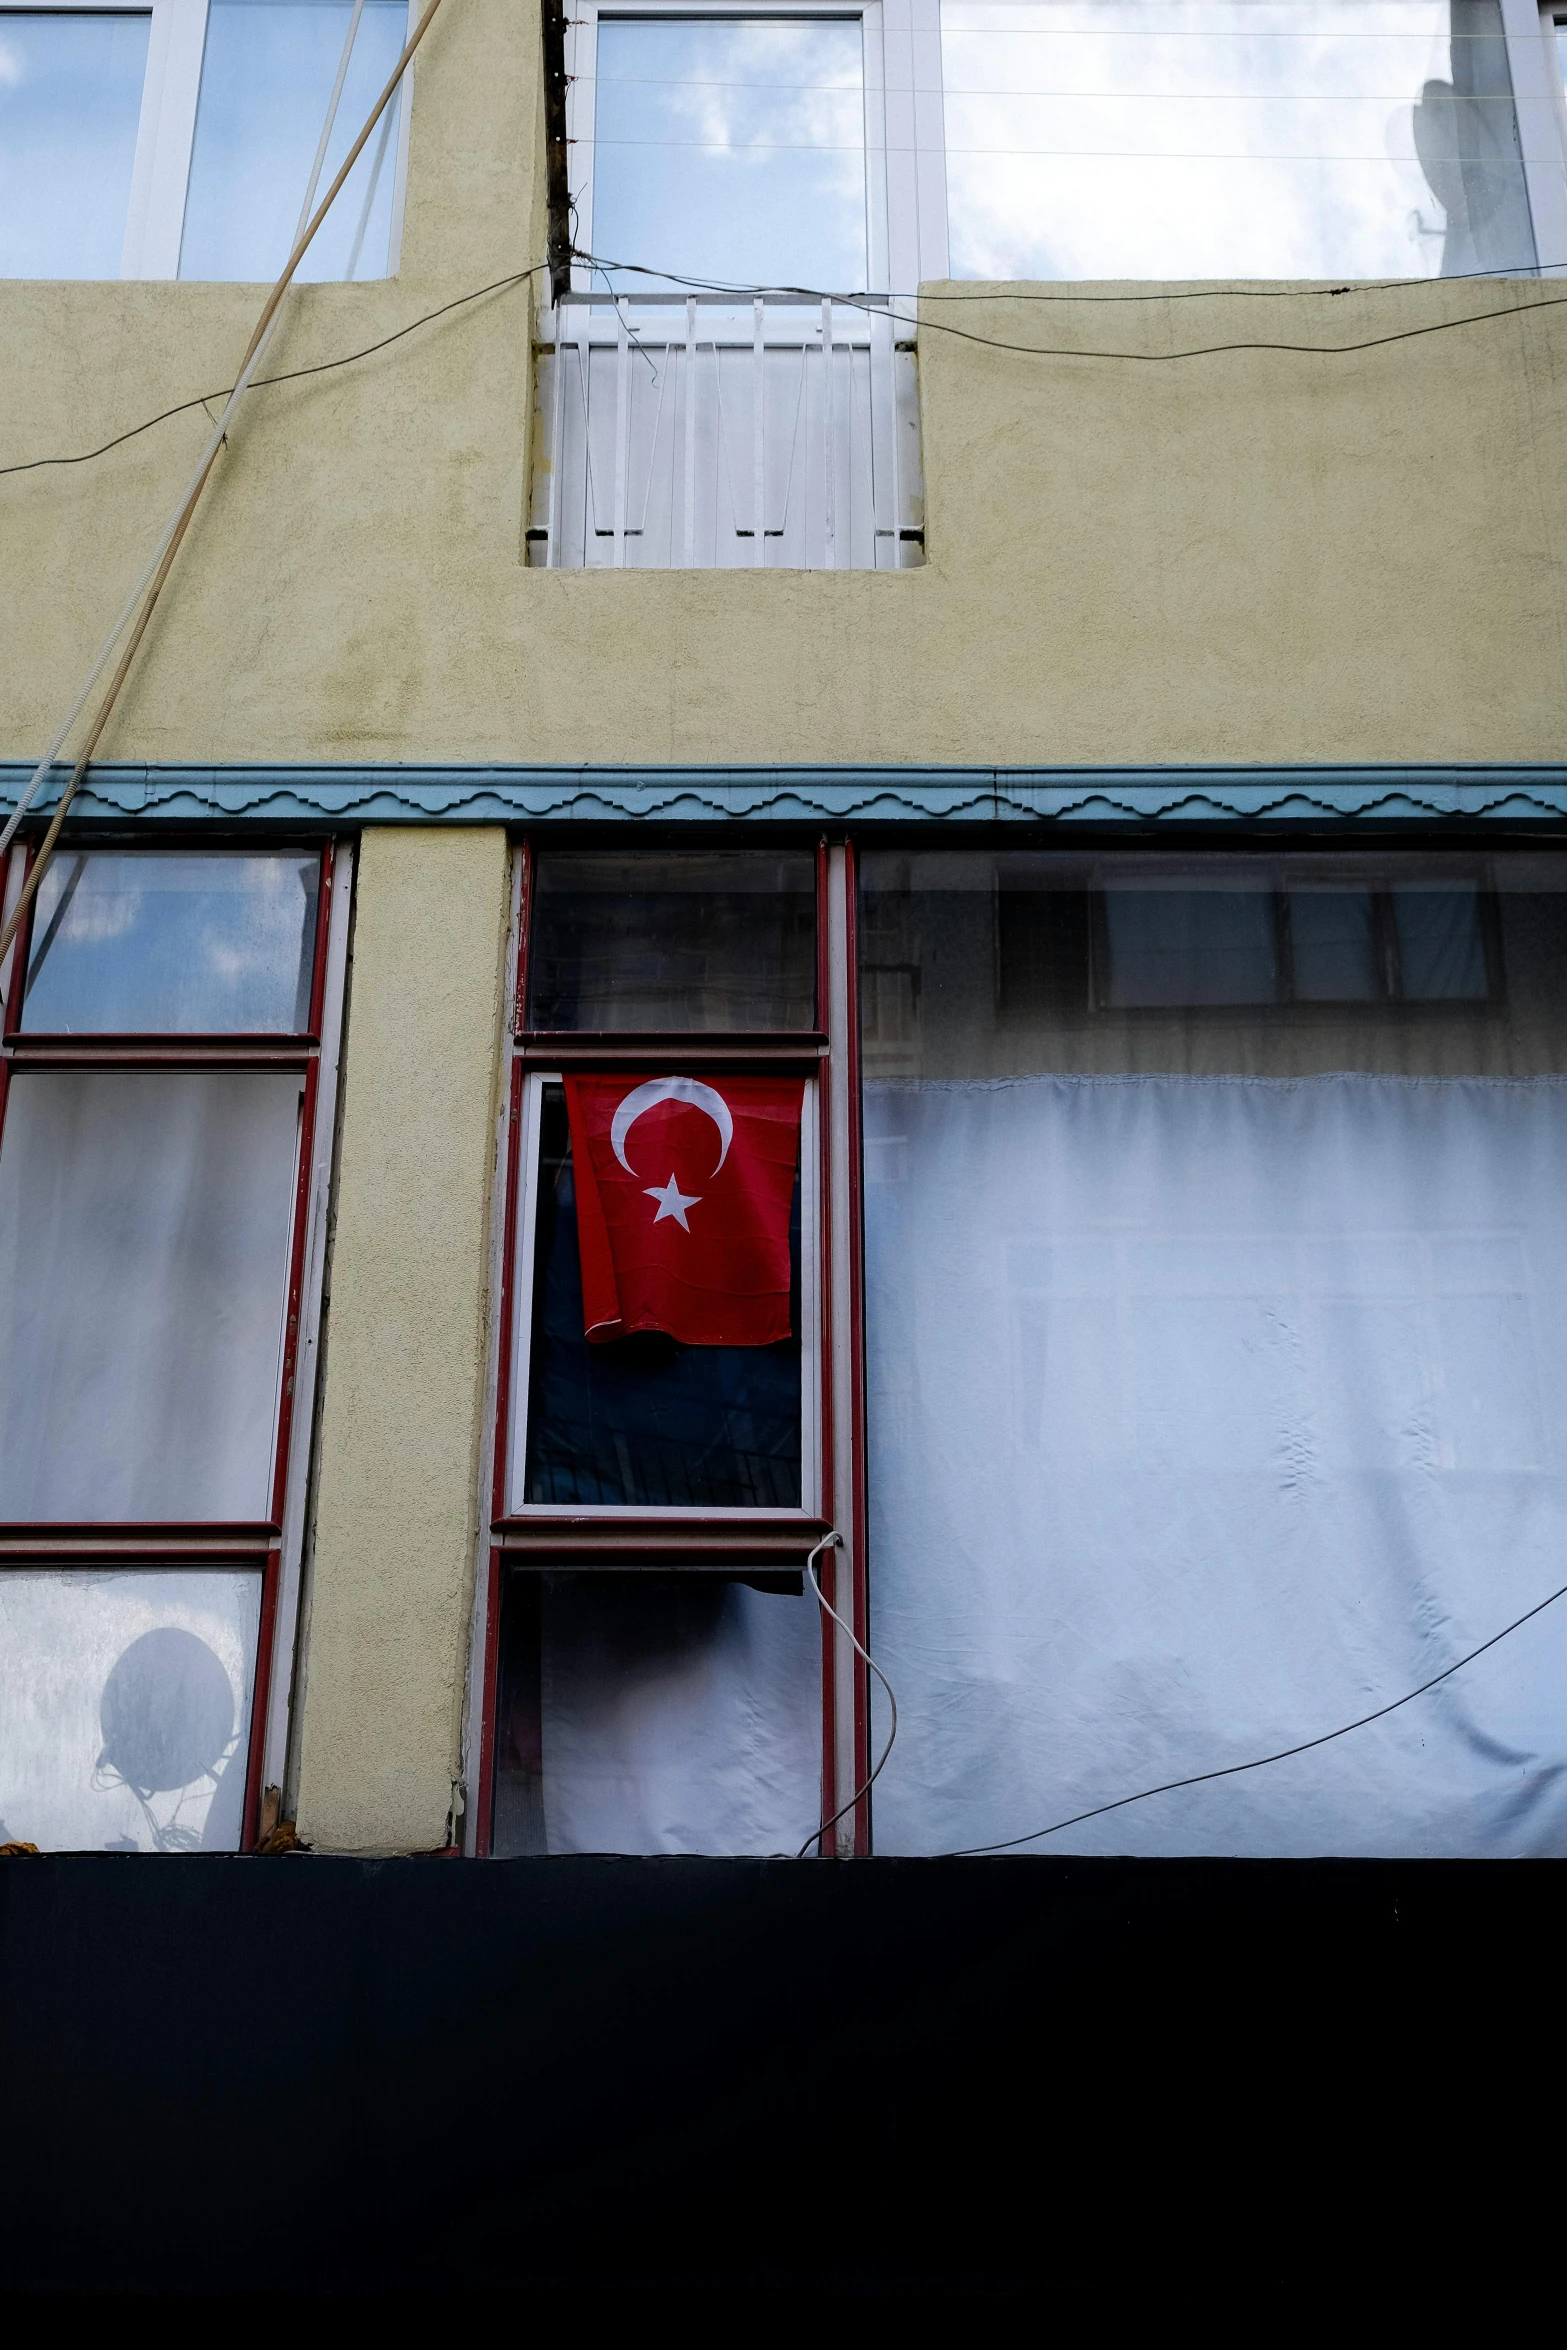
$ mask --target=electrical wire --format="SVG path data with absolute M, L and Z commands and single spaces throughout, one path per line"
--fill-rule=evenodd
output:
M 808 1855 L 813 1844 L 818 1846 L 828 1830 L 856 1806 L 878 1778 L 890 1754 L 897 1735 L 897 1703 L 890 1682 L 849 1625 L 826 1600 L 815 1571 L 815 1562 L 824 1550 L 842 1548 L 842 1538 L 835 1530 L 825 1537 L 808 1553 L 804 1568 L 822 1609 L 848 1637 L 854 1649 L 880 1681 L 886 1692 L 891 1710 L 891 1725 L 886 1745 L 875 1767 L 846 1803 L 842 1805 L 807 1838 L 795 1857 L 801 1860 Z
M 340 357 L 273 375 L 253 377 L 249 387 L 252 392 L 347 367 L 378 353 L 451 312 L 498 292 L 514 290 L 549 267 L 544 261 L 465 294 L 426 313 L 375 342 Z M 227 399 L 233 392 L 233 385 L 198 395 L 152 417 L 94 449 L 72 455 L 47 457 L 0 467 L 0 478 L 46 468 L 75 466 L 95 460 L 160 424 L 216 399 Z
M 1330 345 L 1250 340 L 1164 352 L 1133 352 L 1017 343 L 962 328 L 943 320 L 921 316 L 918 327 L 995 350 L 1040 359 L 1080 359 L 1157 365 L 1242 352 L 1264 352 L 1324 356 L 1346 355 L 1503 318 L 1518 318 L 1567 304 L 1566 294 L 1526 304 L 1517 303 L 1455 319 L 1441 320 L 1353 342 Z M 829 299 L 838 306 L 872 315 L 886 315 L 886 303 L 920 298 L 895 294 L 873 301 L 864 296 L 800 287 L 744 287 L 580 253 L 574 256 L 599 271 L 618 270 L 699 291 L 734 294 L 738 300 L 773 293 L 813 303 Z
M 115 706 L 213 468 L 229 423 L 269 340 L 284 297 L 304 255 L 394 94 L 443 1 L 430 0 L 372 109 L 313 215 L 299 235 L 259 315 L 232 391 L 185 492 L 65 718 L 0 833 L 0 853 L 9 845 L 26 811 L 43 784 L 134 612 L 129 639 L 91 722 L 38 853 L 0 934 L 0 959 L 10 947 L 53 854 L 68 809 Z
M 1457 1661 L 1401 1697 L 1338 1728 L 1266 1756 L 1167 1782 L 1089 1809 L 1023 1835 L 935 1856 L 941 1858 L 975 1857 L 1016 1848 L 1153 1797 L 1259 1769 L 1321 1747 L 1396 1712 L 1450 1678 L 1566 1595 L 1565 1584 Z
M 1495 283 L 1498 272 L 1484 269 L 1431 279 L 1370 280 L 1309 287 L 1202 286 L 1119 294 L 1103 294 L 1002 287 L 972 295 L 924 289 L 916 296 L 893 295 L 888 300 L 918 300 L 922 324 L 941 332 L 942 323 L 925 315 L 935 303 L 1001 302 L 1083 306 L 1111 306 L 1215 300 L 1273 301 L 1324 300 L 1360 294 L 1415 291 L 1483 279 Z M 493 293 L 511 290 L 547 269 L 543 261 L 443 304 L 368 346 L 317 365 L 252 379 L 250 390 L 266 388 L 354 364 L 453 311 Z M 166 421 L 232 393 L 233 386 L 218 388 L 164 410 L 89 451 L 0 465 L 0 478 L 94 461 Z M 749 300 L 765 292 L 787 292 L 815 302 L 825 298 L 820 290 L 743 285 L 737 282 L 680 278 L 673 272 L 641 269 L 637 265 L 594 262 L 595 269 L 622 267 L 642 275 Z M 996 345 L 1041 356 L 1068 356 L 1040 346 Z M 1311 349 L 1312 345 L 1222 345 L 1222 349 L 1254 348 Z M 1532 303 L 1489 315 L 1516 315 L 1518 311 L 1553 305 Z M 833 294 L 830 299 L 856 307 L 857 297 Z M 1370 345 L 1335 345 L 1324 350 L 1353 350 Z M 1521 284 L 1551 282 L 1541 278 L 1517 280 Z M 992 341 L 965 330 L 965 339 Z M 1537 264 L 1542 272 L 1567 264 Z M 881 306 L 858 302 L 868 312 Z M 1474 322 L 1442 321 L 1443 326 Z

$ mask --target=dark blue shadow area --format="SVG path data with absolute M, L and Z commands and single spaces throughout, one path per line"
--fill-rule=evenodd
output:
M 520 1860 L 500 1863 L 84 1856 L 0 1861 L 0 2014 L 4 2015 L 6 2284 L 12 2291 L 854 2294 L 1091 2292 L 1105 2309 L 1140 2288 L 1213 2304 L 1245 2278 L 1294 2293 L 1334 2271 L 1443 2278 L 1503 2250 L 1509 2279 L 1555 2242 L 1550 2128 L 1566 2068 L 1553 2022 L 1567 1886 L 1560 1863 Z

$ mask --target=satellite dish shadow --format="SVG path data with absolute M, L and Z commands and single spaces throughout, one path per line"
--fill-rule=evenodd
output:
M 103 1746 L 99 1767 L 114 1771 L 143 1801 L 155 1793 L 177 1791 L 221 1770 L 235 1731 L 234 1698 L 228 1674 L 213 1650 L 193 1633 L 167 1626 L 141 1635 L 122 1652 L 108 1675 L 99 1704 Z

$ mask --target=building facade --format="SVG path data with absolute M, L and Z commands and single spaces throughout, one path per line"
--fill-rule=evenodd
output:
M 371 124 L 244 393 L 48 862 L 37 866 L 84 718 L 15 832 L 6 907 L 38 876 L 5 980 L 0 1621 L 5 1624 L 4 1837 L 48 1850 L 871 1855 L 993 1851 L 1470 1857 L 1561 1852 L 1562 1178 L 1567 1177 L 1566 546 L 1567 145 L 1555 19 L 1521 0 L 1114 0 L 797 7 L 780 17 L 442 0 L 388 106 L 370 119 L 416 17 L 286 0 L 0 10 L 16 232 L 1 286 L 7 804 L 16 806 L 206 449 L 296 225 Z M 584 1152 L 601 1101 L 595 1201 L 626 1174 L 659 1245 L 692 1238 L 770 1116 L 794 1155 L 780 1336 L 689 1344 L 655 1320 L 587 1336 Z

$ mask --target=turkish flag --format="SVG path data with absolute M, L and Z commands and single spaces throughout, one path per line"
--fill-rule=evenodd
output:
M 564 1078 L 574 1170 L 586 1337 L 601 1342 L 652 1329 L 692 1345 L 765 1345 L 790 1336 L 790 1213 L 799 1147 L 803 1086 L 801 1080 L 630 1076 Z

